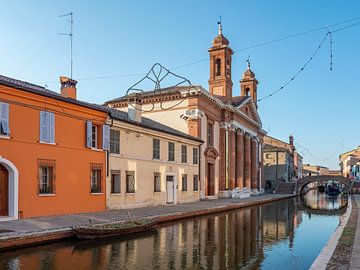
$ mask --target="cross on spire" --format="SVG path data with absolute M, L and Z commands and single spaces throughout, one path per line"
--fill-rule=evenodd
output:
M 218 24 L 218 32 L 220 36 L 222 33 L 222 18 L 223 17 L 219 16 L 219 21 L 217 22 Z
M 246 61 L 247 63 L 247 69 L 250 70 L 251 63 L 250 62 L 250 57 L 248 54 L 248 57 Z

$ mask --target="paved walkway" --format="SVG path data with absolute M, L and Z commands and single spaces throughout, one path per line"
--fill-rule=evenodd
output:
M 356 203 L 358 207 L 358 214 L 357 227 L 354 240 L 352 253 L 350 263 L 350 268 L 348 269 L 360 269 L 360 196 L 359 194 L 355 194 L 354 196 Z
M 249 198 L 239 199 L 222 199 L 202 201 L 198 202 L 173 205 L 139 208 L 128 210 L 120 210 L 82 214 L 37 218 L 16 220 L 12 221 L 6 221 L 0 222 L 0 241 L 11 238 L 29 234 L 35 234 L 48 231 L 67 229 L 71 229 L 72 226 L 76 226 L 89 224 L 89 218 L 93 224 L 100 223 L 107 223 L 119 221 L 124 221 L 128 220 L 127 212 L 130 212 L 133 219 L 137 219 L 149 217 L 153 218 L 158 217 L 171 216 L 178 215 L 210 209 L 224 208 L 230 206 L 244 207 L 248 205 L 252 205 L 258 203 L 264 203 L 285 198 L 292 195 L 272 194 L 263 194 L 265 195 L 255 196 Z M 1 230 L 9 230 L 12 232 L 5 232 Z

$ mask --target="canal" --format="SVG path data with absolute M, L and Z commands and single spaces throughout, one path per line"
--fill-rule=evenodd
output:
M 0 269 L 42 269 L 46 270 L 99 269 L 256 269 L 308 269 L 339 224 L 339 218 L 346 210 L 346 200 L 340 198 L 332 199 L 311 190 L 303 199 L 295 198 L 258 206 L 231 211 L 225 213 L 190 219 L 175 223 L 165 224 L 152 233 L 142 234 L 132 238 L 114 238 L 105 240 L 79 241 L 74 240 L 0 253 Z

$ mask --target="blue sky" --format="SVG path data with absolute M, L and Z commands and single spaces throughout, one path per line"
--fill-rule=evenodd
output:
M 259 98 L 278 88 L 296 73 L 312 54 L 326 33 L 325 29 L 278 42 L 245 50 L 243 49 L 261 43 L 354 18 L 360 17 L 360 1 L 337 1 L 320 0 L 314 1 L 137 1 L 63 1 L 1 1 L 0 24 L 2 36 L 0 44 L 0 74 L 43 85 L 47 84 L 50 89 L 59 90 L 58 75 L 69 75 L 69 39 L 57 33 L 68 32 L 68 21 L 58 16 L 73 11 L 75 16 L 74 29 L 74 78 L 79 80 L 78 97 L 83 100 L 100 103 L 121 95 L 142 76 L 133 75 L 148 71 L 154 63 L 158 62 L 169 68 L 203 60 L 195 64 L 173 69 L 175 73 L 186 77 L 194 84 L 199 84 L 207 88 L 209 71 L 207 50 L 217 33 L 217 21 L 220 14 L 223 19 L 223 33 L 230 41 L 230 45 L 234 51 L 232 76 L 234 85 L 234 94 L 239 94 L 239 81 L 246 66 L 245 60 L 250 55 L 253 70 L 259 82 Z M 329 41 L 324 42 L 323 46 L 308 67 L 283 91 L 259 103 L 259 110 L 264 129 L 272 136 L 285 140 L 293 133 L 296 142 L 305 148 L 298 147 L 304 155 L 304 162 L 338 168 L 338 154 L 360 145 L 360 127 L 357 123 L 357 108 L 360 95 L 358 82 L 360 57 L 360 24 L 333 34 L 333 71 L 330 71 Z M 360 21 L 358 19 L 351 22 L 331 27 L 331 31 Z M 104 76 L 114 76 L 106 79 L 85 79 Z

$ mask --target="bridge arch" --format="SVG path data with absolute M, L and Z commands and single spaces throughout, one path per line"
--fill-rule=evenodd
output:
M 297 195 L 301 195 L 301 193 L 304 187 L 310 183 L 317 182 L 322 182 L 335 181 L 339 182 L 343 184 L 348 188 L 350 188 L 351 184 L 351 180 L 345 177 L 339 176 L 319 175 L 321 176 L 310 176 L 299 179 L 296 183 L 295 191 Z

